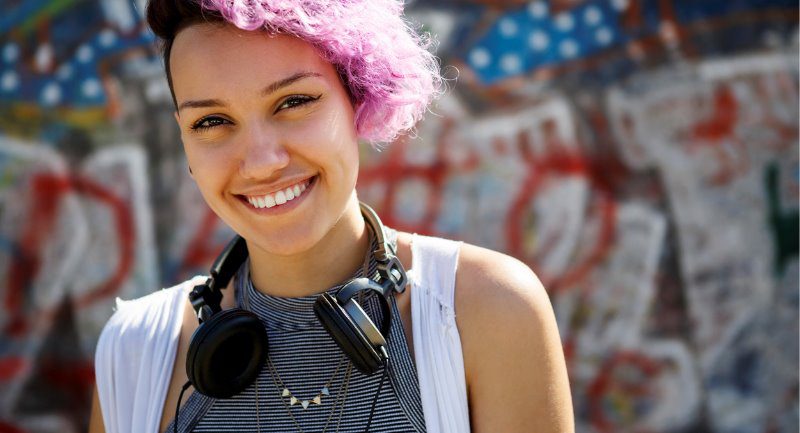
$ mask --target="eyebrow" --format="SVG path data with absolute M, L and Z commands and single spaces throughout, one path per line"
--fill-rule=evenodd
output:
M 286 87 L 300 80 L 311 77 L 321 77 L 321 74 L 314 72 L 298 72 L 286 78 L 279 80 L 268 85 L 261 90 L 259 94 L 263 97 L 268 96 L 282 88 Z M 178 106 L 178 111 L 185 108 L 204 108 L 228 105 L 223 100 L 217 99 L 203 99 L 201 100 L 191 100 L 185 101 Z

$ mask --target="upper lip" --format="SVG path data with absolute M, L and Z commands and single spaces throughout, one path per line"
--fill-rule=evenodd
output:
M 315 176 L 305 176 L 287 180 L 286 180 L 266 186 L 260 186 L 249 191 L 236 193 L 236 195 L 248 196 L 253 197 L 262 196 L 284 190 L 288 187 L 296 184 L 308 181 Z

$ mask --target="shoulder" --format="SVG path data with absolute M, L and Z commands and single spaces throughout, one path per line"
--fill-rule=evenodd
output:
M 436 273 L 456 271 L 455 280 L 455 307 L 464 309 L 479 305 L 489 308 L 502 309 L 505 305 L 514 306 L 519 300 L 525 300 L 539 304 L 546 303 L 549 308 L 547 294 L 536 276 L 527 265 L 512 257 L 495 251 L 464 243 L 443 238 L 409 234 L 404 232 L 398 232 L 398 257 L 408 269 L 413 262 L 412 251 L 415 238 L 417 243 L 416 249 L 417 253 L 426 253 L 426 249 L 435 249 L 440 251 L 439 255 L 445 255 L 449 257 L 447 261 L 457 259 L 454 268 L 442 269 L 435 269 Z M 429 253 L 424 255 L 424 259 L 432 259 Z M 426 265 L 430 263 L 419 263 L 419 257 L 417 264 Z M 490 299 L 482 299 L 490 295 Z
M 503 312 L 515 314 L 532 312 L 530 309 L 549 308 L 550 304 L 546 291 L 535 274 L 527 265 L 512 257 L 498 252 L 469 244 L 463 243 L 460 248 L 456 281 L 456 308 L 462 307 L 462 313 L 488 313 Z
M 548 295 L 538 278 L 528 266 L 515 258 L 495 251 L 469 244 L 436 237 L 431 237 L 398 232 L 398 257 L 407 268 L 412 264 L 412 245 L 415 238 L 417 242 L 423 241 L 424 248 L 438 248 L 450 256 L 457 257 L 455 281 L 455 309 L 468 321 L 495 313 L 521 315 L 520 320 L 530 320 L 528 313 L 541 309 L 551 311 Z M 452 271 L 452 269 L 437 269 L 436 272 Z
M 520 432 L 525 431 L 554 432 L 570 431 L 572 420 L 571 400 L 563 351 L 552 307 L 547 292 L 533 271 L 519 260 L 498 252 L 463 243 L 460 252 L 456 277 L 455 298 L 456 321 L 462 344 L 471 420 L 474 432 L 495 431 Z
M 451 257 L 447 262 L 456 258 L 455 268 L 430 270 L 437 273 L 455 271 L 454 304 L 459 330 L 466 332 L 462 339 L 480 335 L 471 331 L 483 329 L 485 323 L 494 323 L 500 318 L 521 325 L 537 325 L 537 321 L 543 320 L 549 324 L 548 318 L 553 318 L 551 305 L 546 291 L 535 274 L 527 265 L 512 257 L 495 251 L 469 244 L 436 237 L 431 237 L 398 232 L 398 258 L 408 266 L 412 261 L 412 245 L 415 239 L 424 245 L 417 245 L 417 252 L 423 252 L 423 248 L 438 249 L 445 255 Z M 435 263 L 419 263 L 419 257 L 416 264 L 435 265 Z M 430 259 L 431 255 L 425 255 L 425 260 Z

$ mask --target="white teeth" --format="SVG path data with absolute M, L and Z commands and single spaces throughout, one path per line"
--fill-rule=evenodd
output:
M 248 202 L 255 208 L 270 208 L 277 205 L 281 205 L 298 197 L 307 189 L 308 182 L 301 182 L 303 183 L 296 184 L 273 194 L 267 194 L 263 196 L 253 197 L 254 196 L 247 197 Z

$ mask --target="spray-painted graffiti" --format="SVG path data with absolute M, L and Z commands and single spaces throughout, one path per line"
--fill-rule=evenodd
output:
M 458 74 L 457 86 L 439 101 L 413 137 L 402 137 L 379 152 L 363 146 L 358 192 L 394 228 L 458 239 L 511 254 L 532 266 L 549 291 L 563 340 L 579 432 L 798 432 L 798 199 L 800 192 L 798 145 L 797 4 L 786 0 L 682 2 L 655 0 L 434 0 L 408 3 L 409 14 L 442 40 L 438 48 L 448 78 Z M 204 272 L 233 232 L 208 209 L 188 174 L 158 54 L 142 21 L 145 0 L 73 1 L 0 1 L 0 371 L 0 432 L 84 432 L 93 380 L 92 356 L 96 339 L 116 297 L 133 298 Z
M 782 385 L 770 381 L 774 364 L 796 363 L 797 356 L 788 340 L 777 342 L 766 336 L 758 341 L 770 349 L 756 352 L 742 333 L 769 317 L 777 325 L 773 312 L 776 292 L 784 290 L 774 276 L 782 278 L 787 267 L 797 264 L 797 194 L 788 193 L 789 184 L 796 183 L 797 151 L 797 124 L 790 120 L 797 117 L 797 78 L 796 57 L 773 55 L 703 63 L 693 73 L 696 79 L 677 81 L 653 91 L 613 93 L 610 110 L 618 120 L 620 130 L 632 128 L 642 133 L 635 140 L 648 155 L 649 164 L 657 168 L 665 184 L 677 230 L 682 275 L 698 364 L 707 393 L 712 424 L 718 431 L 740 431 L 742 425 L 752 426 L 745 431 L 767 431 L 779 422 L 785 423 L 785 406 L 771 407 L 762 404 L 768 386 L 776 386 L 768 391 L 786 397 L 797 390 L 797 373 L 787 374 Z M 731 379 L 731 365 L 739 365 L 738 380 L 753 382 L 752 386 L 717 380 L 721 374 Z M 773 98 L 766 95 L 777 93 L 780 86 L 791 95 Z M 776 328 L 776 341 L 788 338 Z M 780 239 L 775 236 L 777 227 L 782 227 Z
M 12 413 L 20 426 L 36 425 L 38 414 L 27 412 L 35 391 L 45 385 L 52 386 L 52 395 L 76 393 L 85 397 L 93 384 L 92 354 L 99 330 L 107 319 L 114 296 L 141 296 L 159 282 L 145 170 L 145 156 L 140 146 L 121 146 L 107 147 L 90 156 L 78 166 L 71 166 L 61 156 L 39 144 L 19 142 L 4 138 L 0 142 L 3 179 L 2 255 L 0 261 L 3 278 L 1 325 L 4 343 L 0 352 L 0 375 L 4 382 L 0 396 L 3 402 L 4 419 Z M 49 422 L 65 432 L 75 428 L 80 414 L 74 414 L 72 420 L 53 417 Z M 71 345 L 67 359 L 63 358 L 64 343 Z

